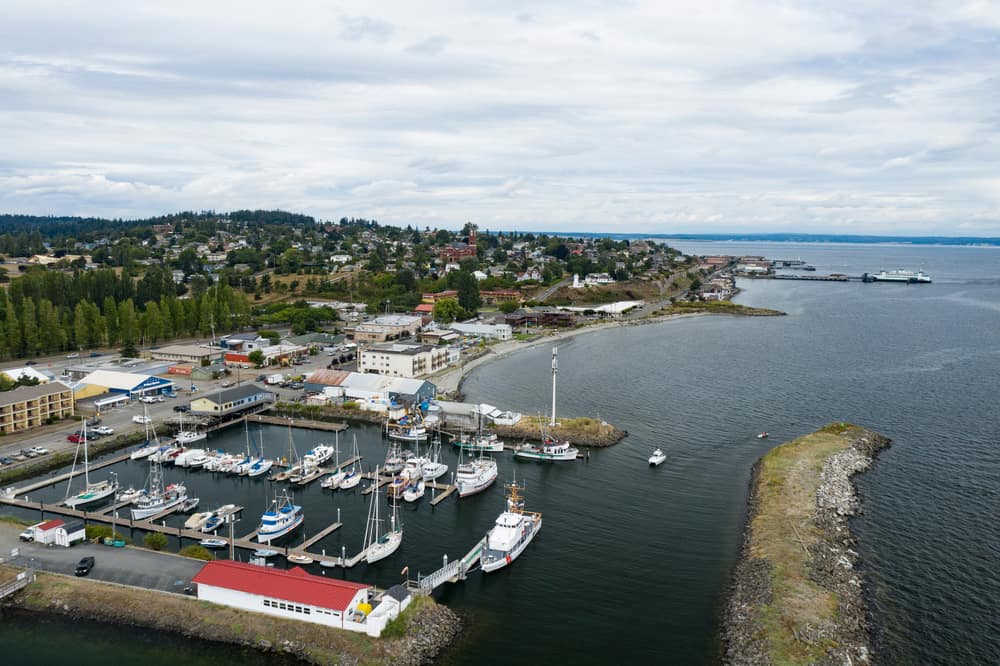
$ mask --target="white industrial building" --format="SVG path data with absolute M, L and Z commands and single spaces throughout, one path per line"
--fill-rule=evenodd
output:
M 297 567 L 286 571 L 274 568 L 223 560 L 208 562 L 194 578 L 199 599 L 240 609 L 288 619 L 299 620 L 366 634 L 377 638 L 389 621 L 398 615 L 400 604 L 394 601 L 376 614 L 370 604 L 374 591 L 370 585 L 312 575 Z
M 391 376 L 408 377 L 417 377 L 435 372 L 448 364 L 448 354 L 446 349 L 430 345 L 395 343 L 375 345 L 362 350 L 359 362 L 359 371 L 368 372 Z
M 463 335 L 477 337 L 500 340 L 503 341 L 512 339 L 513 335 L 513 328 L 508 324 L 486 324 L 464 323 L 455 323 L 448 326 L 450 330 L 457 332 Z

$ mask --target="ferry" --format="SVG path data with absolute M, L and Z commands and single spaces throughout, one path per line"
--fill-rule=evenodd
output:
M 494 527 L 489 530 L 481 558 L 481 567 L 484 572 L 492 572 L 511 564 L 523 551 L 542 527 L 542 513 L 524 511 L 518 488 L 516 482 L 508 486 L 507 509 L 496 519 Z
M 921 283 L 932 283 L 932 279 L 922 271 L 913 272 L 908 270 L 898 269 L 889 271 L 883 270 L 877 273 L 866 276 L 873 282 L 883 281 L 890 282 L 900 282 L 912 284 Z

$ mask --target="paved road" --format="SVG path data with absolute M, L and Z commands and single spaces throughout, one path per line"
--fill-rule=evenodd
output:
M 0 524 L 0 556 L 17 566 L 28 567 L 72 576 L 80 559 L 86 556 L 94 556 L 96 564 L 88 576 L 94 579 L 145 588 L 180 593 L 191 584 L 192 579 L 205 564 L 201 561 L 134 548 L 114 548 L 86 543 L 68 548 L 21 542 L 16 538 L 21 529 L 8 524 Z M 19 549 L 19 556 L 9 559 L 13 548 Z

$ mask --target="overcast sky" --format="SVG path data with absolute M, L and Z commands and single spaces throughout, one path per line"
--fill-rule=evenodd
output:
M 368 216 L 389 224 L 457 228 L 470 219 L 483 228 L 655 232 L 822 232 L 1000 236 L 1000 146 L 998 142 L 1000 2 L 906 2 L 598 1 L 401 2 L 56 2 L 7 0 L 0 21 L 0 212 L 134 217 L 191 209 L 281 208 L 327 219 Z

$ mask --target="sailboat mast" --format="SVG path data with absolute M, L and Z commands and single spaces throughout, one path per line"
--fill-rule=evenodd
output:
M 89 468 L 88 451 L 86 427 L 86 418 L 83 422 L 83 430 L 84 458 L 85 482 L 88 488 L 90 486 L 89 475 Z

